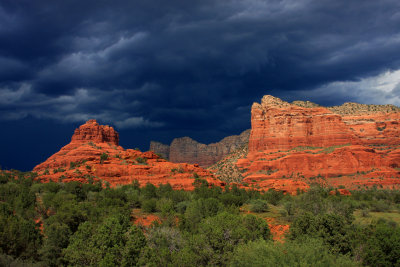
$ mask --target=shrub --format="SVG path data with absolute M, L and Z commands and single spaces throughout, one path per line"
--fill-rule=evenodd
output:
M 365 208 L 361 210 L 361 216 L 364 217 L 370 217 L 369 210 Z
M 65 178 L 66 180 L 66 176 L 65 175 L 61 175 L 58 180 L 58 182 L 62 182 Z
M 141 206 L 143 211 L 149 213 L 155 212 L 157 208 L 157 200 L 153 198 L 152 199 L 148 199 L 144 200 L 143 201 Z
M 164 227 L 155 227 L 149 230 L 147 237 L 148 246 L 144 250 L 141 254 L 139 261 L 137 266 L 193 266 L 193 264 L 188 265 L 186 264 L 171 264 L 171 261 L 173 261 L 172 257 L 187 247 L 187 243 L 180 231 L 174 228 L 168 227 L 162 226 Z
M 146 245 L 145 237 L 140 229 L 135 226 L 129 226 L 129 222 L 124 218 L 116 216 L 106 218 L 102 224 L 96 226 L 88 222 L 82 223 L 79 228 L 70 239 L 70 243 L 64 251 L 65 258 L 70 263 L 66 265 L 79 266 L 135 266 L 142 248 Z
M 182 166 L 177 167 L 179 168 L 172 168 L 171 171 L 173 173 L 184 173 L 184 168 L 183 170 Z
M 167 216 L 169 214 L 173 214 L 174 212 L 174 205 L 172 200 L 171 199 L 163 198 L 157 202 L 157 210 L 161 211 L 163 216 Z
M 156 198 L 157 196 L 157 190 L 156 186 L 151 183 L 148 182 L 142 189 L 142 196 L 146 199 Z
M 257 213 L 265 212 L 269 210 L 267 201 L 259 199 L 255 199 L 250 202 L 250 211 Z
M 269 189 L 268 191 L 264 193 L 262 197 L 266 200 L 273 205 L 277 205 L 284 196 L 284 193 L 281 191 L 277 191 L 273 189 Z
M 371 211 L 378 212 L 385 212 L 389 210 L 390 210 L 390 205 L 389 205 L 385 202 L 382 200 L 378 200 L 380 201 L 375 201 L 371 203 Z
M 75 162 L 70 162 L 70 169 L 73 169 L 79 165 L 79 163 Z
M 136 162 L 140 164 L 146 165 L 147 163 L 147 158 L 138 157 L 137 159 L 136 157 Z
M 323 244 L 321 240 L 317 239 L 308 239 L 301 242 L 293 241 L 287 241 L 284 243 L 275 243 L 262 240 L 253 241 L 246 244 L 239 245 L 235 250 L 233 256 L 230 261 L 230 266 L 238 266 L 242 267 L 251 266 L 332 266 L 359 266 L 354 262 L 352 262 L 350 258 L 345 256 L 330 254 L 328 249 Z
M 58 168 L 53 170 L 54 175 L 55 174 L 59 172 L 65 172 L 65 169 L 61 167 Z
M 384 222 L 380 222 L 374 227 L 372 227 L 372 233 L 370 233 L 368 238 L 365 243 L 361 251 L 362 256 L 362 260 L 365 265 L 372 266 L 398 266 L 400 263 L 400 228 L 391 226 Z
M 155 153 L 158 157 L 162 159 L 167 159 L 160 153 Z
M 184 201 L 180 202 L 175 205 L 175 209 L 178 213 L 183 214 L 184 214 L 187 208 L 190 203 L 189 201 Z
M 332 252 L 345 254 L 351 252 L 350 241 L 350 236 L 348 235 L 349 229 L 349 225 L 346 224 L 346 219 L 342 216 L 331 214 L 320 214 L 315 216 L 310 213 L 305 213 L 302 215 L 297 217 L 293 222 L 290 228 L 289 238 L 293 240 L 298 239 L 304 239 L 305 237 L 322 238 L 325 244 L 329 246 Z
M 101 164 L 106 160 L 110 157 L 109 156 L 108 154 L 104 152 L 100 157 L 100 162 Z
M 243 244 L 253 240 L 262 239 L 270 240 L 270 234 L 268 225 L 264 220 L 253 215 L 249 215 L 242 217 L 234 214 L 230 214 L 226 212 L 222 212 L 213 217 L 208 218 L 202 221 L 199 226 L 199 233 L 202 233 L 195 242 L 196 242 L 195 247 L 198 248 L 198 253 L 208 265 L 215 266 L 227 265 L 234 249 L 238 245 Z
M 219 200 L 226 206 L 235 206 L 239 207 L 239 206 L 243 205 L 244 201 L 244 200 L 242 197 L 235 195 L 231 193 L 225 193 L 221 195 L 220 194 Z

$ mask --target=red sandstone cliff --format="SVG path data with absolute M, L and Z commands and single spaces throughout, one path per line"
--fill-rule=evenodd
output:
M 343 185 L 351 189 L 356 189 L 360 187 L 376 185 L 389 188 L 400 185 L 400 173 L 398 168 L 400 163 L 400 129 L 398 125 L 400 117 L 400 109 L 390 106 L 375 106 L 352 104 L 348 104 L 338 107 L 324 108 L 310 102 L 297 101 L 291 104 L 271 96 L 264 96 L 261 103 L 254 103 L 252 107 L 251 118 L 252 127 L 248 147 L 248 153 L 241 158 L 235 160 L 235 167 L 239 170 L 243 183 L 249 186 L 261 189 L 273 188 L 292 192 L 298 189 L 306 189 L 310 183 L 316 182 L 337 187 Z M 230 161 L 226 159 L 216 166 L 216 174 L 221 177 L 220 172 L 227 167 L 223 164 Z
M 107 125 L 99 125 L 96 120 L 90 120 L 75 130 L 75 131 L 71 139 L 71 143 L 84 143 L 90 141 L 97 143 L 110 143 L 114 145 L 118 146 L 119 142 L 119 134 L 111 127 Z
M 250 130 L 246 130 L 239 135 L 228 136 L 219 142 L 210 144 L 208 145 L 200 143 L 188 137 L 177 138 L 173 140 L 170 146 L 157 142 L 152 141 L 150 145 L 150 150 L 161 154 L 172 162 L 198 164 L 202 167 L 207 167 L 217 162 L 230 153 L 241 147 L 249 141 Z
M 272 96 L 267 95 L 262 98 L 261 104 L 254 103 L 251 112 L 251 118 L 252 128 L 249 143 L 249 151 L 250 153 L 262 150 L 270 149 L 287 150 L 299 146 L 306 146 L 323 147 L 341 145 L 351 143 L 356 145 L 359 141 L 347 126 L 346 127 L 340 115 L 334 114 L 324 107 L 306 108 L 290 104 Z
M 44 162 L 35 167 L 34 171 L 38 173 L 38 179 L 44 182 L 51 180 L 66 182 L 76 180 L 83 182 L 87 182 L 99 180 L 110 183 L 113 186 L 121 184 L 128 184 L 137 179 L 142 186 L 148 182 L 155 184 L 155 185 L 169 183 L 176 189 L 193 189 L 194 177 L 201 177 L 207 179 L 210 183 L 221 184 L 221 182 L 213 178 L 212 174 L 208 171 L 201 168 L 197 165 L 173 163 L 167 161 L 152 152 L 142 152 L 130 149 L 124 149 L 118 145 L 119 135 L 112 127 L 100 125 L 94 120 L 90 120 L 77 129 L 71 139 L 71 142 Z

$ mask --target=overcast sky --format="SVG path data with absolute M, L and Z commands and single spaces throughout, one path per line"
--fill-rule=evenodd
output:
M 121 144 L 126 148 L 138 147 L 147 151 L 150 139 L 168 143 L 175 137 L 188 136 L 206 143 L 218 141 L 227 135 L 236 134 L 250 127 L 250 106 L 267 93 L 289 100 L 310 100 L 323 105 L 335 105 L 350 101 L 365 103 L 400 105 L 400 0 L 314 0 L 290 0 L 280 1 L 258 0 L 145 0 L 87 0 L 83 1 L 25 0 L 0 0 L 0 126 L 0 163 L 1 167 L 29 170 L 68 143 L 75 127 L 92 118 L 115 127 L 120 133 Z

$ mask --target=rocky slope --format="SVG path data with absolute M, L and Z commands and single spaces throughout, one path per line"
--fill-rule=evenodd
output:
M 238 159 L 229 160 L 230 157 L 213 166 L 217 166 L 215 173 L 224 179 L 222 173 L 227 161 L 231 171 L 234 163 L 243 178 L 242 184 L 261 189 L 273 188 L 286 191 L 293 192 L 298 189 L 306 189 L 312 183 L 316 182 L 337 187 L 342 186 L 351 189 L 355 189 L 366 186 L 377 186 L 390 188 L 400 186 L 400 139 L 400 129 L 397 125 L 400 121 L 400 113 L 398 108 L 391 106 L 372 106 L 347 103 L 338 107 L 325 108 L 310 102 L 296 101 L 290 104 L 272 96 L 263 96 L 261 103 L 254 103 L 252 107 L 251 118 L 252 127 L 248 147 L 248 153 Z
M 228 182 L 240 183 L 244 178 L 243 174 L 244 170 L 237 167 L 236 163 L 237 163 L 238 159 L 246 157 L 248 152 L 248 142 L 246 144 L 227 155 L 225 158 L 209 167 L 208 169 L 217 176 L 220 180 Z
M 44 162 L 36 166 L 33 171 L 38 173 L 38 179 L 44 182 L 51 180 L 67 182 L 77 180 L 84 182 L 90 182 L 100 180 L 108 183 L 112 186 L 131 183 L 137 179 L 142 186 L 148 182 L 155 184 L 155 185 L 169 183 L 176 189 L 182 189 L 189 190 L 193 189 L 194 177 L 200 177 L 206 179 L 211 183 L 221 185 L 220 181 L 213 178 L 212 174 L 208 171 L 196 165 L 184 163 L 171 163 L 161 158 L 153 152 L 141 152 L 137 150 L 127 149 L 122 148 L 118 143 L 119 135 L 112 127 L 100 125 L 94 120 L 90 120 L 77 129 L 71 139 L 71 142 L 49 158 Z
M 228 136 L 217 143 L 213 143 L 208 145 L 200 143 L 188 137 L 177 138 L 173 140 L 170 146 L 157 142 L 152 141 L 150 145 L 150 151 L 154 151 L 155 153 L 159 153 L 172 162 L 198 164 L 202 167 L 207 167 L 217 162 L 230 153 L 241 147 L 249 141 L 250 130 L 246 130 L 239 135 Z

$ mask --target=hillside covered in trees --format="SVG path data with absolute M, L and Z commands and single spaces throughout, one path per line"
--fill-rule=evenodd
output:
M 151 184 L 141 187 L 136 183 L 110 188 L 98 182 L 86 184 L 78 182 L 62 183 L 39 183 L 34 180 L 36 174 L 13 171 L 2 171 L 0 177 L 0 265 L 5 266 L 306 266 L 394 266 L 400 264 L 400 192 L 374 189 L 351 192 L 351 196 L 344 196 L 331 188 L 313 187 L 306 192 L 300 192 L 295 196 L 272 190 L 265 192 L 240 189 L 235 186 L 219 187 L 207 184 L 206 180 L 194 179 L 194 191 L 173 190 L 169 184 L 157 187 Z M 279 238 L 275 238 L 271 222 L 291 227 Z

